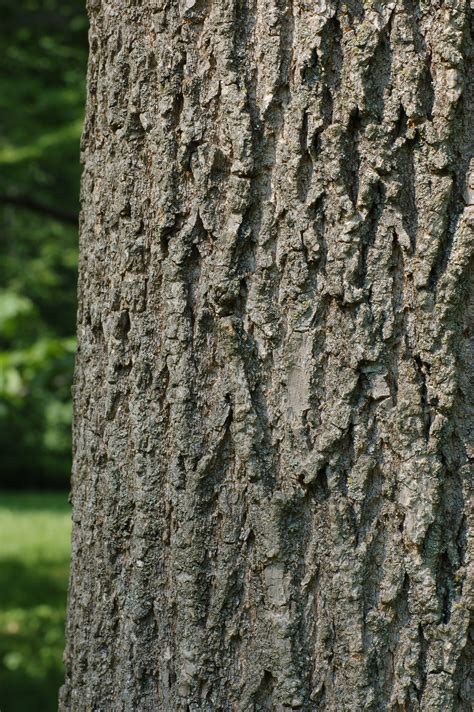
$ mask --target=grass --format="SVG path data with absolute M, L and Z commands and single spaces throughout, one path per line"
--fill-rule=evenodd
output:
M 57 710 L 58 689 L 62 682 L 62 655 L 64 644 L 64 628 L 70 549 L 70 509 L 64 493 L 22 493 L 0 492 L 0 712 L 52 712 Z

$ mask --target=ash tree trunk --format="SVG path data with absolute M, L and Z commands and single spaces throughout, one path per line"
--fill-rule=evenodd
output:
M 302 710 L 468 712 L 472 701 L 473 526 L 469 498 L 472 470 L 474 143 L 473 9 L 466 0 L 350 0 L 90 0 L 90 54 L 87 115 L 83 137 L 83 204 L 81 238 L 79 341 L 75 386 L 74 532 L 65 681 L 60 697 L 61 711 L 129 712 Z

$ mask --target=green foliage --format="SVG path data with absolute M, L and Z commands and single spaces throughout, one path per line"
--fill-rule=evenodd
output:
M 24 0 L 20 3 L 0 0 L 3 31 L 0 38 L 3 71 L 0 80 L 0 447 L 2 451 L 2 484 L 10 486 L 66 486 L 70 465 L 71 385 L 74 351 L 77 232 L 73 218 L 78 213 L 79 142 L 84 102 L 84 84 L 87 49 L 87 23 L 83 0 Z
M 27 710 L 40 710 L 44 712 L 56 710 L 58 689 L 62 681 L 62 653 L 64 646 L 64 629 L 69 560 L 70 524 L 70 510 L 64 494 L 17 494 L 1 492 L 0 497 L 0 683 L 2 712 L 23 712 Z

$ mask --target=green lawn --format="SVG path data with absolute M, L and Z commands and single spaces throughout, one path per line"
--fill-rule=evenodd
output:
M 57 710 L 58 689 L 62 681 L 62 654 L 64 643 L 64 627 L 70 548 L 70 509 L 64 493 L 20 493 L 0 492 L 0 712 L 46 712 Z

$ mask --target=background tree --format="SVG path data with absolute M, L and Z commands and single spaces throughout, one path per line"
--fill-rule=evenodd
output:
M 472 530 L 469 500 L 469 435 L 472 431 L 472 346 L 473 126 L 472 8 L 465 0 L 402 2 L 163 1 L 90 0 L 91 19 L 88 106 L 83 141 L 83 209 L 81 238 L 79 340 L 75 396 L 74 533 L 66 676 L 60 710 L 470 710 L 472 698 Z
M 71 380 L 75 345 L 74 332 L 76 306 L 78 157 L 84 98 L 84 76 L 87 47 L 87 20 L 82 0 L 28 0 L 18 3 L 1 0 L 2 27 L 0 43 L 3 70 L 0 79 L 0 446 L 2 453 L 1 485 L 13 487 L 66 487 L 70 469 Z

